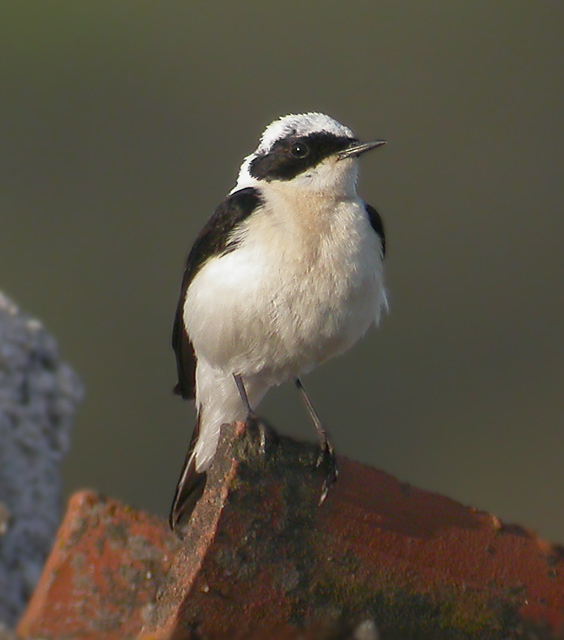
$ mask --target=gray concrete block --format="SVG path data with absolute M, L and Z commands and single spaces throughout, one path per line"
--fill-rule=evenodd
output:
M 61 516 L 62 493 L 60 464 L 70 445 L 70 433 L 75 410 L 83 394 L 82 384 L 71 368 L 60 360 L 56 341 L 38 321 L 21 312 L 13 302 L 0 292 L 0 623 L 10 626 L 14 624 L 33 590 L 53 541 Z

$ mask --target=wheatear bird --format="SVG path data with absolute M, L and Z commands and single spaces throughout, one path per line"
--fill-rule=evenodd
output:
M 299 379 L 326 360 L 349 349 L 380 316 L 382 309 L 387 307 L 383 268 L 386 241 L 379 213 L 357 195 L 358 156 L 385 143 L 381 140 L 361 143 L 349 129 L 321 112 L 285 116 L 266 127 L 257 149 L 243 160 L 236 185 L 200 232 L 188 257 L 175 318 L 172 340 L 177 359 L 178 383 L 175 391 L 186 399 L 195 399 L 197 421 L 169 516 L 173 530 L 189 514 L 204 487 L 205 475 L 215 453 L 222 424 L 248 418 L 270 388 L 290 380 L 300 389 L 321 440 L 321 460 L 328 460 L 330 469 L 323 492 L 336 477 L 336 465 L 332 445 Z

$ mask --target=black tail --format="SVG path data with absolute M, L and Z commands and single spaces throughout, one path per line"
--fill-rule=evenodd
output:
M 177 485 L 169 517 L 169 523 L 172 530 L 181 537 L 180 525 L 188 520 L 196 504 L 202 495 L 208 475 L 204 472 L 197 472 L 195 468 L 195 461 L 192 454 L 199 435 L 199 420 L 194 429 L 187 454 L 185 459 Z

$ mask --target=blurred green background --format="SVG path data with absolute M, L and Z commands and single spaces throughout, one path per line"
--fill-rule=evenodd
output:
M 310 375 L 305 382 L 341 453 L 382 468 L 404 480 L 533 527 L 547 538 L 563 541 L 564 365 L 563 239 L 564 235 L 564 2 L 487 1 L 209 2 L 168 1 L 4 2 L 0 4 L 0 287 L 57 336 L 63 356 L 82 376 L 88 391 L 76 421 L 72 450 L 64 465 L 67 492 L 86 485 L 166 515 L 193 424 L 192 408 L 171 395 L 176 373 L 169 335 L 185 257 L 198 230 L 234 182 L 242 156 L 253 150 L 264 125 L 281 114 L 321 109 L 351 127 L 361 138 L 385 137 L 391 144 L 362 160 L 360 194 L 384 216 L 389 244 L 387 267 L 391 312 L 353 351 Z M 294 388 L 273 390 L 260 409 L 283 432 L 314 440 L 314 432 Z

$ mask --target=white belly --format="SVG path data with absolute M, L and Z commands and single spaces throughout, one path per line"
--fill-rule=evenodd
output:
M 296 234 L 284 234 L 277 228 L 265 228 L 264 219 L 251 229 L 238 248 L 225 256 L 211 259 L 195 277 L 188 290 L 184 316 L 186 327 L 198 358 L 204 358 L 212 367 L 246 376 L 260 375 L 267 384 L 274 385 L 306 373 L 325 360 L 346 350 L 356 342 L 379 316 L 385 297 L 380 244 L 365 215 L 354 210 L 328 232 L 319 234 L 315 243 L 304 244 Z

